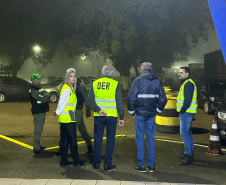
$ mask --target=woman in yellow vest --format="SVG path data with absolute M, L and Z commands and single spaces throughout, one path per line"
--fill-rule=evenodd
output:
M 54 113 L 53 117 L 58 119 L 59 122 L 61 126 L 62 135 L 61 138 L 62 139 L 60 144 L 61 152 L 61 157 L 60 166 L 71 165 L 76 166 L 80 164 L 80 165 L 84 165 L 86 161 L 84 160 L 79 159 L 77 140 L 76 127 L 76 120 L 75 115 L 77 100 L 76 94 L 75 94 L 77 78 L 76 77 L 76 72 L 74 68 L 69 68 L 66 73 L 65 80 L 60 92 L 60 98 L 58 104 L 57 109 Z M 73 162 L 69 162 L 67 159 L 68 153 L 68 147 L 70 143 L 70 148 L 72 159 L 73 157 Z

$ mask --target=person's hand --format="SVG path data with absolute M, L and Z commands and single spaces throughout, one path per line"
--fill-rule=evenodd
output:
M 91 117 L 91 111 L 86 111 L 86 118 Z
M 53 117 L 54 118 L 58 118 L 60 116 L 56 114 L 56 110 L 55 112 L 54 110 L 52 118 Z
M 104 110 L 100 110 L 99 113 L 101 116 L 106 116 L 107 114 Z
M 122 126 L 120 127 L 124 126 L 124 120 L 119 120 L 119 126 Z
M 131 114 L 130 114 L 134 119 L 135 117 L 135 113 Z

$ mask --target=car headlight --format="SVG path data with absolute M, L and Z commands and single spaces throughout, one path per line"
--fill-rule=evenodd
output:
M 210 101 L 214 101 L 215 99 L 215 98 L 210 96 L 209 99 Z
M 226 120 L 226 113 L 220 112 L 218 112 L 218 117 L 223 120 Z

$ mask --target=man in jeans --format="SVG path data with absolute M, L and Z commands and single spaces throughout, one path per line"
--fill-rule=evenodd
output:
M 152 64 L 149 62 L 144 62 L 141 66 L 141 72 L 140 76 L 135 79 L 132 84 L 127 98 L 127 104 L 129 113 L 135 117 L 136 144 L 137 148 L 137 159 L 138 165 L 133 168 L 141 172 L 146 172 L 145 159 L 144 134 L 146 133 L 147 140 L 148 146 L 148 168 L 150 172 L 155 172 L 155 142 L 154 138 L 155 134 L 155 119 L 157 113 L 161 113 L 165 106 L 167 102 L 167 100 L 165 92 L 161 82 L 158 77 L 156 77 L 152 70 Z
M 197 89 L 196 85 L 192 79 L 190 77 L 190 68 L 186 67 L 181 67 L 178 75 L 180 80 L 182 84 L 180 88 L 180 89 L 177 100 L 177 112 L 179 112 L 180 122 L 180 132 L 181 136 L 184 141 L 185 150 L 184 155 L 185 156 L 181 157 L 182 161 L 179 165 L 187 165 L 191 164 L 194 160 L 193 154 L 194 146 L 191 128 L 192 119 L 193 119 L 197 110 L 198 105 L 197 104 Z

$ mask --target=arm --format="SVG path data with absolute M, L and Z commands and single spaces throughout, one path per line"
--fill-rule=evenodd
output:
M 185 84 L 184 91 L 184 103 L 181 109 L 180 114 L 182 114 L 186 112 L 186 111 L 190 106 L 192 101 L 194 89 L 194 84 L 190 82 L 188 82 Z
M 49 99 L 48 96 L 41 92 L 34 89 L 31 89 L 31 93 L 30 91 L 32 97 L 36 99 L 36 100 L 41 102 L 44 103 L 48 102 Z
M 70 96 L 70 91 L 68 88 L 64 90 L 61 95 L 59 100 L 56 112 L 57 115 L 59 116 L 63 111 L 66 106 L 68 100 Z
M 167 102 L 166 94 L 161 82 L 162 81 L 159 81 L 160 83 L 159 96 L 158 101 L 158 105 L 157 110 L 156 108 L 157 113 L 161 113 L 165 106 Z
M 93 87 L 94 86 L 92 86 L 89 92 L 88 99 L 88 103 L 91 108 L 94 112 L 98 112 L 102 109 L 96 104 L 95 97 Z
M 125 114 L 124 108 L 122 96 L 121 86 L 119 82 L 118 85 L 116 89 L 116 104 L 117 110 L 120 116 L 120 120 L 124 120 L 124 112 Z
M 135 112 L 136 107 L 138 99 L 139 89 L 138 85 L 137 84 L 137 80 L 134 80 L 132 84 L 129 92 L 127 98 L 127 104 L 128 110 L 130 114 L 134 114 Z

